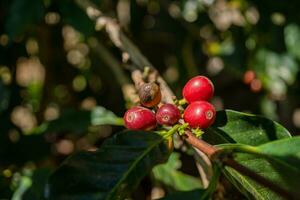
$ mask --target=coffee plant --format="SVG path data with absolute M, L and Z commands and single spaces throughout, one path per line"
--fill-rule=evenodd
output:
M 204 100 L 203 96 L 211 98 L 213 91 L 213 85 L 209 79 L 202 76 L 192 78 L 185 86 L 183 94 L 184 99 L 180 100 L 174 99 L 174 104 L 163 104 L 157 107 L 157 94 L 162 91 L 152 88 L 139 93 L 140 97 L 150 96 L 155 98 L 147 98 L 147 106 L 152 105 L 153 110 L 140 106 L 136 106 L 127 110 L 124 116 L 124 124 L 129 130 L 115 134 L 113 138 L 107 139 L 96 152 L 84 152 L 76 154 L 67 159 L 50 177 L 47 187 L 49 191 L 49 199 L 126 199 L 137 186 L 144 176 L 151 172 L 153 167 L 161 168 L 165 165 L 166 171 L 170 170 L 168 164 L 160 165 L 167 161 L 173 150 L 174 134 L 180 135 L 174 140 L 184 140 L 196 149 L 206 154 L 212 163 L 213 173 L 208 188 L 194 189 L 172 197 L 166 197 L 162 199 L 185 199 L 187 195 L 193 195 L 195 199 L 210 199 L 216 189 L 220 173 L 224 174 L 246 197 L 259 199 L 264 198 L 279 198 L 296 199 L 300 196 L 297 190 L 299 186 L 299 171 L 298 162 L 300 138 L 290 136 L 289 132 L 277 123 L 262 117 L 229 110 L 215 112 L 214 106 Z M 172 186 L 178 179 L 184 183 L 184 179 L 188 180 L 186 184 L 194 184 L 191 178 L 184 176 L 174 177 L 174 182 L 168 182 Z M 163 182 L 167 180 L 167 176 L 175 176 L 171 174 L 157 172 L 156 176 Z M 188 107 L 183 105 L 190 101 Z M 140 104 L 145 105 L 142 100 Z
M 158 199 L 162 200 L 205 199 L 256 199 L 261 200 L 300 199 L 300 136 L 296 136 L 300 126 L 299 95 L 300 23 L 298 15 L 298 1 L 218 0 L 190 0 L 176 1 L 138 0 L 134 1 L 126 0 L 111 1 L 105 0 L 31 0 L 2 0 L 0 4 L 0 146 L 0 199 L 24 200 L 89 200 Z M 296 132 L 291 134 L 281 123 Z

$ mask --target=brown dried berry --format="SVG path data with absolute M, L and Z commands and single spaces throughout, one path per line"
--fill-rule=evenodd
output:
M 161 92 L 159 86 L 155 83 L 145 83 L 139 88 L 138 93 L 140 100 L 141 104 L 146 107 L 150 107 L 148 108 L 154 107 L 160 103 L 161 99 Z

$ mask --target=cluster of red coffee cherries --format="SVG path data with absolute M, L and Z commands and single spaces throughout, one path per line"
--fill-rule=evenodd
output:
M 179 101 L 175 100 L 175 104 L 161 104 L 161 92 L 159 86 L 155 83 L 145 83 L 139 88 L 138 92 L 141 104 L 141 106 L 136 106 L 130 109 L 125 113 L 124 118 L 125 125 L 128 129 L 137 130 L 152 130 L 156 128 L 157 124 L 165 126 L 172 126 L 178 123 L 187 123 L 190 128 L 195 129 L 205 129 L 212 125 L 216 116 L 216 112 L 214 106 L 208 102 L 212 97 L 214 93 L 214 87 L 212 82 L 205 76 L 196 76 L 188 81 L 183 88 L 182 94 L 184 99 Z M 188 104 L 185 110 L 179 102 L 183 102 Z

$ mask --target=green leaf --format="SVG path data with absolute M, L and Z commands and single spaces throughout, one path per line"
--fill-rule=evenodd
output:
M 258 146 L 257 148 L 263 153 L 271 156 L 279 160 L 297 168 L 299 171 L 300 169 L 300 136 L 296 136 L 294 137 L 280 140 L 267 143 L 263 145 Z
M 286 26 L 284 30 L 284 37 L 286 46 L 289 53 L 299 59 L 300 59 L 300 29 L 298 25 L 294 24 L 290 24 Z
M 100 149 L 94 152 L 83 152 L 73 155 L 65 161 L 49 179 L 49 194 L 48 199 L 53 199 L 57 200 L 64 199 L 74 199 L 83 200 L 87 199 L 91 200 L 95 199 L 99 200 L 104 199 L 123 199 L 129 195 L 138 185 L 142 178 L 150 172 L 153 166 L 166 161 L 169 155 L 168 149 L 164 142 L 163 138 L 155 133 L 151 132 L 133 131 L 126 131 L 117 134 L 104 142 Z
M 196 178 L 192 176 L 185 174 L 182 172 L 178 170 L 181 166 L 180 155 L 179 153 L 172 153 L 167 163 L 160 165 L 156 166 L 153 170 L 154 177 L 166 185 L 172 187 L 177 190 L 180 191 L 187 191 L 202 188 L 202 185 L 200 181 L 200 178 Z
M 206 134 L 203 135 L 204 139 L 211 143 L 215 144 L 230 143 L 238 143 L 256 146 L 262 144 L 275 140 L 290 137 L 290 133 L 282 126 L 276 122 L 263 117 L 250 114 L 243 113 L 231 110 L 226 110 L 224 111 L 218 111 L 216 120 L 213 126 L 207 130 Z
M 25 175 L 21 175 L 19 179 L 21 179 L 18 182 L 17 187 L 13 194 L 11 199 L 14 200 L 18 200 L 23 199 L 23 196 L 26 191 L 32 186 L 32 181 L 30 176 Z
M 299 187 L 300 189 L 300 137 L 293 137 L 267 143 L 256 147 L 252 147 L 255 151 L 246 151 L 242 153 L 246 148 L 237 147 L 238 151 L 241 151 L 235 153 L 235 160 L 260 175 L 278 185 L 282 188 L 290 192 L 295 197 L 300 196 Z M 238 172 L 228 167 L 226 167 L 225 173 L 236 186 L 250 198 L 261 199 L 283 199 L 283 198 L 269 189 L 257 183 L 251 179 L 242 175 Z M 224 149 L 232 148 L 232 145 L 227 145 Z M 256 154 L 248 154 L 253 152 Z
M 32 132 L 38 134 L 46 132 L 59 132 L 70 131 L 76 133 L 81 133 L 87 130 L 90 125 L 96 126 L 101 125 L 123 125 L 123 119 L 118 117 L 112 112 L 100 106 L 97 106 L 90 111 L 82 110 L 66 110 L 59 118 L 42 124 Z
M 31 25 L 40 22 L 40 19 L 41 21 L 44 14 L 45 7 L 44 9 L 43 1 L 39 0 L 33 0 L 29 1 L 23 0 L 14 0 L 11 5 L 5 25 L 6 30 L 10 38 L 12 38 L 21 34 L 24 32 L 26 28 Z
M 221 170 L 220 169 L 217 165 L 214 165 L 213 168 L 213 176 L 207 189 L 199 189 L 188 191 L 178 192 L 171 194 L 167 195 L 167 196 L 160 199 L 161 200 L 186 200 L 184 199 L 193 200 L 206 200 L 211 199 L 211 196 L 216 189 L 216 187 L 218 183 Z
M 123 119 L 116 116 L 112 111 L 108 110 L 103 107 L 99 106 L 98 106 L 93 109 L 92 108 L 91 115 L 91 124 L 94 125 L 108 125 L 106 124 L 113 125 L 123 125 Z
M 212 127 L 208 129 L 206 134 L 203 135 L 204 139 L 214 144 L 235 143 L 257 146 L 276 140 L 291 137 L 288 131 L 284 127 L 277 123 L 264 117 L 247 114 L 230 110 L 218 111 L 216 121 Z M 250 198 L 264 199 L 268 199 L 268 195 L 271 195 L 277 198 L 278 196 L 266 188 L 261 192 L 258 190 L 262 187 L 250 179 L 241 175 L 232 169 L 227 168 L 223 171 L 230 181 L 245 195 Z M 261 161 L 261 159 L 251 155 L 245 158 L 241 158 L 238 160 L 247 166 L 253 165 L 257 167 L 256 169 L 265 172 L 264 170 L 271 170 L 268 167 L 267 161 Z M 243 163 L 243 159 L 247 162 Z

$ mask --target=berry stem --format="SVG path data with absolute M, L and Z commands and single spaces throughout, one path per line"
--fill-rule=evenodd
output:
M 190 144 L 207 155 L 210 158 L 220 149 L 216 147 L 207 143 L 204 141 L 196 137 L 190 130 L 186 130 L 184 135 L 183 136 L 184 139 Z
M 158 134 L 165 138 L 169 138 L 171 136 L 175 134 L 182 125 L 181 124 L 177 124 L 175 125 L 174 125 L 171 129 L 166 132 L 167 131 L 157 131 Z
M 124 126 L 124 122 L 123 118 L 119 117 L 117 118 L 116 118 L 114 122 L 115 124 L 113 125 L 120 126 Z
M 187 99 L 182 98 L 184 99 L 180 99 L 178 102 L 178 105 L 184 105 L 188 103 L 186 100 Z
M 150 67 L 149 66 L 145 66 L 144 69 L 143 74 L 143 78 L 145 81 L 147 77 L 148 78 L 150 71 Z

